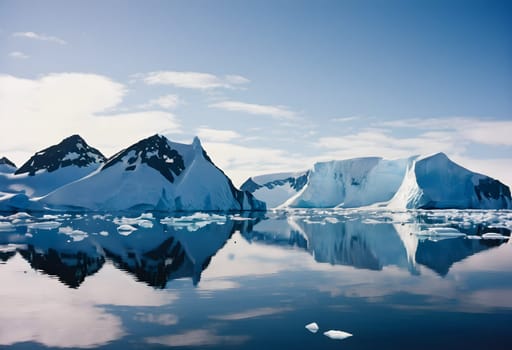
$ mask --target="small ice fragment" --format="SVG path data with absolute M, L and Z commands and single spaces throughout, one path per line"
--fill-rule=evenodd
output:
M 307 330 L 313 333 L 316 333 L 319 329 L 319 327 L 317 323 L 315 322 L 314 322 L 307 324 L 305 327 Z
M 492 232 L 490 232 L 482 235 L 482 238 L 485 239 L 494 239 L 507 240 L 510 238 L 507 236 L 505 236 L 501 234 Z
M 153 227 L 153 223 L 151 221 L 147 220 L 139 220 L 137 223 L 137 225 L 143 228 L 151 228 Z
M 126 224 L 122 225 L 120 225 L 117 229 L 119 234 L 122 235 L 126 236 L 130 235 L 133 231 L 137 230 L 136 228 L 130 225 Z
M 347 332 L 336 330 L 330 330 L 323 333 L 326 336 L 332 339 L 341 340 L 353 336 L 352 334 Z

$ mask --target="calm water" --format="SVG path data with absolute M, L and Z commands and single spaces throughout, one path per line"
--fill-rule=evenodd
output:
M 507 241 L 512 225 L 512 211 L 436 211 L 407 213 L 305 210 L 289 212 L 270 212 L 249 217 L 201 214 L 171 217 L 156 213 L 95 214 L 42 216 L 0 214 L 0 348 L 26 349 L 53 348 L 151 349 L 169 348 L 320 349 L 512 349 L 512 244 Z M 322 334 L 329 329 L 348 331 L 354 336 L 343 340 L 333 340 Z M 303 327 L 316 321 L 321 329 L 314 335 Z

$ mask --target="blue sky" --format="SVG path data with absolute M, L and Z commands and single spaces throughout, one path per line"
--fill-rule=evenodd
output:
M 512 1 L 435 0 L 421 1 L 373 0 L 341 1 L 49 1 L 41 2 L 0 0 L 0 123 L 5 134 L 0 141 L 0 153 L 21 164 L 33 152 L 54 143 L 72 133 L 80 133 L 90 143 L 109 155 L 143 137 L 159 132 L 177 141 L 191 142 L 193 135 L 199 135 L 212 158 L 239 184 L 248 176 L 273 171 L 298 170 L 310 167 L 315 161 L 374 155 L 390 158 L 441 151 L 468 167 L 497 177 L 508 184 L 512 183 Z

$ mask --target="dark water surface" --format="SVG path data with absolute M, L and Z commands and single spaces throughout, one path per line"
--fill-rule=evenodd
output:
M 332 210 L 298 210 L 289 212 L 269 212 L 245 216 L 196 213 L 172 217 L 161 213 L 65 214 L 54 215 L 0 214 L 0 348 L 25 349 L 63 348 L 141 349 L 183 348 L 261 349 L 512 349 L 512 245 L 508 239 L 512 225 L 512 211 L 424 211 L 397 213 L 382 211 Z M 352 337 L 342 340 L 329 339 L 322 333 L 332 329 L 353 333 Z M 303 327 L 310 322 L 317 322 L 321 330 L 314 334 Z

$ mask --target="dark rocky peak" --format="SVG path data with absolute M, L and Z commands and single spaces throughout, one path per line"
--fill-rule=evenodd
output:
M 83 138 L 78 135 L 72 135 L 59 143 L 36 153 L 14 173 L 21 174 L 28 173 L 31 177 L 41 170 L 52 172 L 60 168 L 71 166 L 86 167 L 95 164 L 103 163 L 106 159 L 100 151 L 88 145 Z
M 276 179 L 265 183 L 259 184 L 254 181 L 252 177 L 245 181 L 241 186 L 241 190 L 250 192 L 252 193 L 257 190 L 263 187 L 270 189 L 272 189 L 277 186 L 282 186 L 289 183 L 292 188 L 297 192 L 301 190 L 305 185 L 308 181 L 309 171 L 307 171 L 299 176 L 292 176 L 280 179 Z
M 1 159 L 0 157 L 0 165 L 6 165 L 16 168 L 16 167 L 15 163 L 14 163 L 7 158 L 6 157 L 2 157 Z
M 179 152 L 171 147 L 166 137 L 156 134 L 148 138 L 142 140 L 116 154 L 112 157 L 103 165 L 102 170 L 103 171 L 117 164 L 122 164 L 125 166 L 124 170 L 129 171 L 134 171 L 139 164 L 146 164 L 161 173 L 169 182 L 174 182 L 174 177 L 180 175 L 185 168 L 183 157 Z
M 251 177 L 245 181 L 241 186 L 240 189 L 243 191 L 247 191 L 251 193 L 252 193 L 264 186 L 259 184 L 255 183 L 252 177 Z

